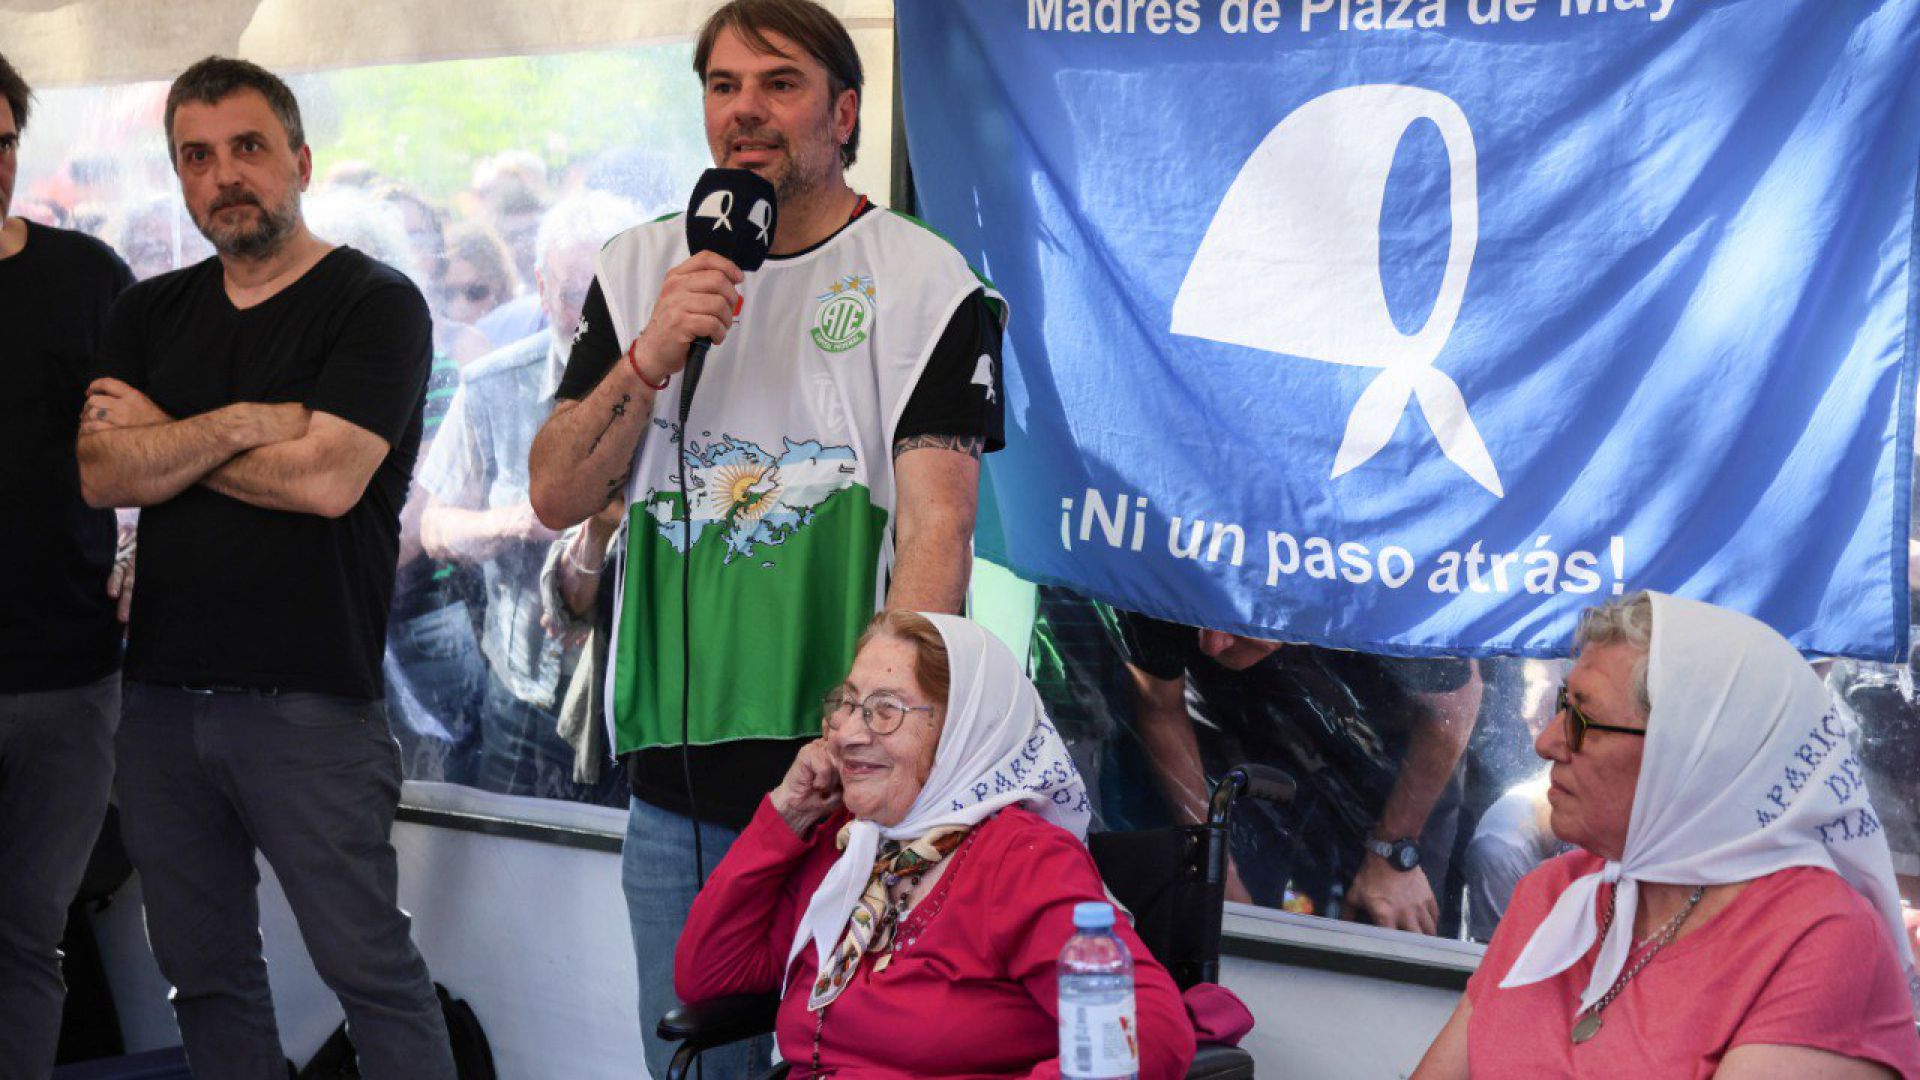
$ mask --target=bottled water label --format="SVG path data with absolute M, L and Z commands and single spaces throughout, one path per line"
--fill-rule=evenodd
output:
M 1138 1038 L 1131 994 L 1109 995 L 1112 1001 L 1062 1001 L 1059 1016 L 1062 1077 L 1072 1080 L 1106 1080 L 1135 1077 L 1138 1070 Z
M 1113 933 L 1115 914 L 1111 904 L 1085 901 L 1074 908 L 1075 933 L 1061 950 L 1058 968 L 1059 1059 L 1061 1075 L 1068 1080 L 1137 1080 L 1139 1051 L 1134 998 L 1133 963 L 1127 948 Z

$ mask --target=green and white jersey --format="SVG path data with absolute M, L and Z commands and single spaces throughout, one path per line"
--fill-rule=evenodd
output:
M 849 669 L 855 640 L 881 602 L 893 557 L 895 490 L 891 445 L 902 413 L 949 319 L 981 282 L 951 244 L 910 218 L 877 210 L 863 215 L 817 248 L 787 258 L 771 258 L 740 287 L 745 304 L 725 341 L 711 350 L 694 400 L 685 447 L 690 514 L 683 513 L 678 471 L 680 378 L 655 398 L 650 428 L 637 451 L 628 491 L 629 517 L 606 696 L 615 753 L 681 743 L 682 576 L 691 574 L 691 743 L 702 744 L 818 733 L 818 701 Z M 677 216 L 637 227 L 613 239 L 599 255 L 598 277 L 619 341 L 632 341 L 646 324 L 666 272 L 689 256 L 683 223 Z

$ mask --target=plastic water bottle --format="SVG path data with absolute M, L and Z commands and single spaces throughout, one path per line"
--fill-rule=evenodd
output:
M 1062 949 L 1057 968 L 1060 1072 L 1068 1080 L 1136 1080 L 1139 1055 L 1134 999 L 1133 962 L 1127 947 L 1113 932 L 1115 913 L 1112 905 L 1102 902 L 1077 903 L 1073 914 L 1076 933 Z

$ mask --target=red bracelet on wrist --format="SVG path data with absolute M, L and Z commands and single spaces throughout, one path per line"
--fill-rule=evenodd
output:
M 637 378 L 645 385 L 655 392 L 663 391 L 669 384 L 671 375 L 665 376 L 656 384 L 646 377 L 639 366 L 635 350 L 638 343 L 637 338 L 624 355 Z

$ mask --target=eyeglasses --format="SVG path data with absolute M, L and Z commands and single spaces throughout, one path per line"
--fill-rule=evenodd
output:
M 1559 689 L 1556 704 L 1556 713 L 1565 712 L 1568 716 L 1567 736 L 1570 749 L 1576 753 L 1581 750 L 1587 730 L 1598 730 L 1646 738 L 1647 732 L 1645 728 L 1633 728 L 1592 722 L 1572 700 L 1564 684 Z
M 476 303 L 484 301 L 492 295 L 493 290 L 490 284 L 475 281 L 462 285 L 447 283 L 443 289 L 449 299 L 463 298 L 468 301 Z
M 836 730 L 856 711 L 860 712 L 868 728 L 877 736 L 889 735 L 899 729 L 907 714 L 917 712 L 932 714 L 935 710 L 934 706 L 910 706 L 890 694 L 876 693 L 862 703 L 837 691 L 827 695 L 822 702 L 822 717 L 827 730 Z

